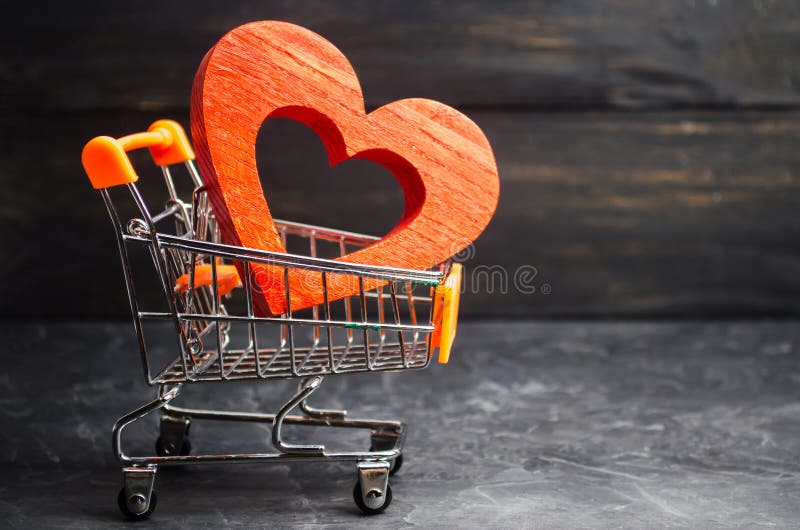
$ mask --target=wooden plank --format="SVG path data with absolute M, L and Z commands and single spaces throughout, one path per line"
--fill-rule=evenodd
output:
M 205 52 L 227 31 L 247 21 L 270 19 L 284 20 L 305 26 L 328 38 L 350 58 L 361 79 L 369 107 L 406 97 L 428 97 L 456 106 L 585 107 L 796 105 L 800 100 L 800 6 L 793 0 L 745 2 L 734 0 L 654 2 L 626 0 L 507 1 L 472 0 L 460 2 L 324 1 L 299 2 L 242 0 L 204 5 L 188 1 L 164 2 L 146 9 L 135 3 L 88 2 L 17 3 L 0 21 L 0 40 L 4 54 L 0 70 L 0 109 L 186 109 L 193 75 Z
M 531 264 L 539 274 L 531 282 L 539 291 L 525 296 L 510 284 L 508 297 L 463 296 L 466 311 L 499 314 L 622 316 L 726 316 L 750 314 L 796 314 L 800 306 L 800 247 L 796 242 L 800 232 L 800 167 L 798 115 L 748 113 L 600 114 L 550 116 L 489 114 L 476 117 L 495 147 L 501 173 L 501 198 L 496 219 L 476 246 L 476 259 L 470 268 L 475 282 L 475 264 L 500 264 L 511 273 Z M 546 283 L 551 293 L 541 294 Z
M 800 316 L 800 217 L 800 112 L 507 113 L 471 112 L 494 146 L 501 178 L 501 194 L 496 217 L 479 239 L 465 271 L 468 287 L 461 300 L 464 316 L 519 315 L 558 316 Z M 0 179 L 5 193 L 0 212 L 0 248 L 4 249 L 0 270 L 5 280 L 0 287 L 0 315 L 91 316 L 125 315 L 127 306 L 112 232 L 100 200 L 81 171 L 79 156 L 83 142 L 93 134 L 121 135 L 143 129 L 161 115 L 152 113 L 0 117 L 2 130 L 15 132 L 0 144 Z M 326 153 L 316 136 L 303 126 L 286 120 L 269 120 L 258 140 L 258 170 L 270 175 L 267 194 L 275 216 L 380 235 L 387 233 L 402 213 L 402 193 L 388 172 L 365 160 L 354 160 L 328 170 Z M 509 284 L 505 295 L 496 273 L 492 293 L 487 287 L 487 266 L 505 269 Z M 140 172 L 145 192 L 162 182 L 157 170 Z M 138 168 L 151 164 L 143 152 Z M 524 286 L 514 289 L 514 273 Z M 187 123 L 187 116 L 168 116 Z M 527 284 L 537 292 L 526 294 Z

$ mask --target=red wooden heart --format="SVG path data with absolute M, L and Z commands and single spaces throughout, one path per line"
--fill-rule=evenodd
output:
M 405 210 L 397 226 L 377 243 L 338 259 L 339 261 L 427 270 L 471 243 L 487 225 L 496 207 L 499 191 L 498 173 L 490 145 L 479 127 L 458 111 L 435 101 L 420 99 L 397 100 L 366 115 L 360 84 L 352 67 L 343 54 L 324 38 L 302 27 L 283 22 L 263 21 L 243 25 L 226 34 L 205 56 L 195 78 L 192 92 L 191 127 L 201 171 L 226 243 L 267 250 L 285 251 L 265 200 L 256 165 L 255 142 L 263 121 L 271 116 L 297 120 L 314 130 L 326 147 L 331 166 L 353 157 L 368 159 L 387 167 L 397 178 L 405 196 Z M 256 271 L 255 280 L 265 299 L 254 301 L 261 314 L 282 314 L 286 309 L 282 270 L 265 266 Z M 293 269 L 290 277 L 292 311 L 322 302 L 321 273 Z M 328 295 L 330 301 L 357 293 L 359 284 L 343 274 L 328 279 Z M 376 288 L 382 281 L 365 281 L 365 289 Z

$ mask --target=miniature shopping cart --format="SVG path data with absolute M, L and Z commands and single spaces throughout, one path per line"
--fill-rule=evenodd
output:
M 99 190 L 115 228 L 144 374 L 149 385 L 157 387 L 157 398 L 120 418 L 113 427 L 113 452 L 123 467 L 124 486 L 117 497 L 121 512 L 134 519 L 144 519 L 153 512 L 157 501 L 153 486 L 158 466 L 204 463 L 235 463 L 309 461 L 320 462 L 355 461 L 358 477 L 353 493 L 356 505 L 367 514 L 381 513 L 393 499 L 388 477 L 400 468 L 406 427 L 402 422 L 352 419 L 342 410 L 313 409 L 306 401 L 328 375 L 426 368 L 438 347 L 440 362 L 446 362 L 455 331 L 461 266 L 448 263 L 423 271 L 346 263 L 332 259 L 373 243 L 378 238 L 291 222 L 276 222 L 285 248 L 307 248 L 306 254 L 271 252 L 223 244 L 205 187 L 193 162 L 194 154 L 182 128 L 175 122 L 160 119 L 146 131 L 117 139 L 102 136 L 87 143 L 82 161 L 93 186 Z M 297 378 L 300 389 L 273 414 L 193 409 L 171 405 L 185 384 L 280 379 Z M 270 423 L 272 451 L 261 454 L 190 454 L 189 422 L 202 419 Z M 288 444 L 281 432 L 285 424 L 370 429 L 370 449 L 335 453 L 320 445 Z M 156 164 L 160 166 L 167 186 L 156 212 L 150 211 L 126 151 L 148 147 Z M 265 265 L 283 272 L 286 312 L 276 316 L 260 316 L 253 301 L 259 294 L 250 271 Z M 162 415 L 155 456 L 129 456 L 122 449 L 122 433 L 128 425 L 159 409 Z M 313 307 L 293 312 L 289 279 L 293 268 L 321 273 L 324 302 Z M 361 287 L 354 296 L 328 301 L 327 280 L 332 274 L 353 276 Z M 158 322 L 175 331 L 177 349 L 153 348 L 148 328 Z M 156 303 L 137 290 L 144 275 L 135 267 L 144 263 L 162 294 Z M 191 201 L 182 200 L 169 166 L 185 163 Z M 365 290 L 365 280 L 379 287 Z

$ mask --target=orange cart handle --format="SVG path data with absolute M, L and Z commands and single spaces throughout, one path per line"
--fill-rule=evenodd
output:
M 136 133 L 116 139 L 108 136 L 98 136 L 87 143 L 82 152 L 82 164 L 94 189 L 102 189 L 118 185 L 130 184 L 137 181 L 138 177 L 127 154 L 128 151 L 148 147 L 155 163 L 160 166 L 175 164 L 195 159 L 195 155 L 183 128 L 177 122 L 170 120 L 158 120 L 151 125 L 146 132 Z

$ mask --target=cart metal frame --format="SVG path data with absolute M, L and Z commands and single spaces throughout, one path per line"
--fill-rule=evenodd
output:
M 317 256 L 320 245 L 331 246 L 339 257 L 372 243 L 379 238 L 282 220 L 275 223 L 285 244 L 290 237 L 307 244 L 308 255 L 272 252 L 223 244 L 207 193 L 189 151 L 184 162 L 193 190 L 190 202 L 180 200 L 169 163 L 160 165 L 168 195 L 162 209 L 152 215 L 136 182 L 138 175 L 114 182 L 127 189 L 137 215 L 124 223 L 108 185 L 98 187 L 114 227 L 146 383 L 157 388 L 157 397 L 118 419 L 112 430 L 113 454 L 123 467 L 123 487 L 117 497 L 121 511 L 132 519 L 144 519 L 154 511 L 157 501 L 153 486 L 158 467 L 210 463 L 356 462 L 357 479 L 353 494 L 357 506 L 368 515 L 382 512 L 391 502 L 390 476 L 400 468 L 407 427 L 403 422 L 351 418 L 345 410 L 316 409 L 307 401 L 329 375 L 427 368 L 434 345 L 436 291 L 451 271 L 449 262 L 425 271 L 347 263 Z M 201 383 L 297 378 L 298 390 L 274 413 L 226 411 L 179 407 L 172 404 L 185 385 Z M 189 454 L 188 431 L 192 420 L 251 422 L 271 424 L 270 452 L 251 454 Z M 370 450 L 330 451 L 322 445 L 288 443 L 282 431 L 285 424 L 363 429 L 371 431 Z M 283 315 L 261 316 L 254 310 L 254 298 L 259 295 L 251 277 L 256 268 L 265 266 L 282 271 L 287 310 Z M 133 456 L 123 450 L 123 431 L 131 424 L 154 412 L 161 412 L 160 432 L 155 455 Z M 292 311 L 289 271 L 294 268 L 321 272 L 324 303 L 298 311 Z M 131 253 L 136 250 L 148 253 L 166 302 L 166 309 L 151 312 L 137 295 L 137 275 Z M 177 354 L 161 365 L 151 357 L 146 327 L 152 321 L 172 322 L 177 340 Z M 113 140 L 124 151 L 163 144 L 168 133 L 153 127 L 151 131 Z M 328 300 L 327 281 L 333 275 L 345 275 L 358 279 L 359 293 L 340 300 Z M 219 277 L 236 263 L 242 288 L 222 294 Z M 365 290 L 364 279 L 379 279 L 383 283 L 377 289 Z M 184 291 L 176 286 L 180 278 L 189 284 Z M 92 179 L 84 150 L 84 164 Z M 203 268 L 211 277 L 202 279 Z

